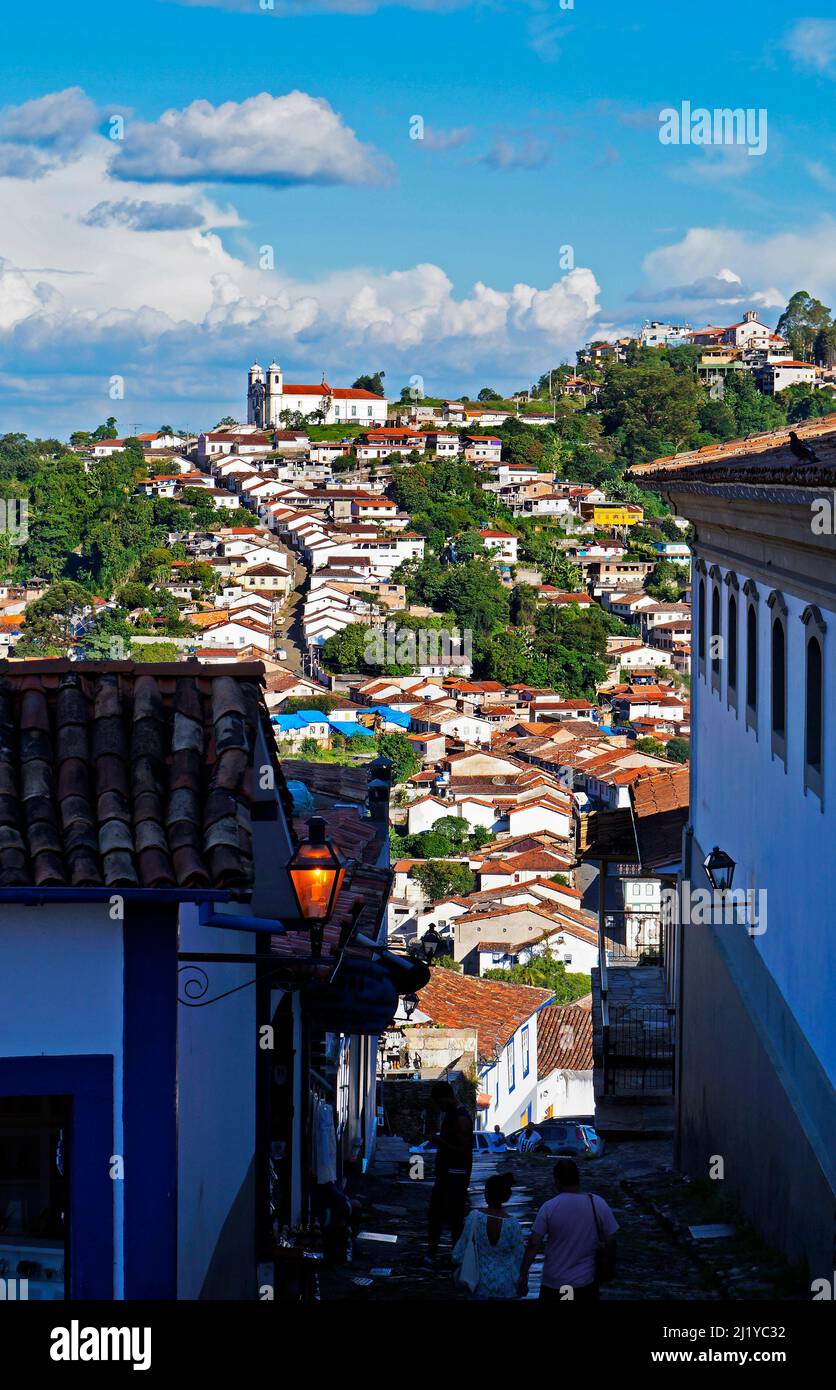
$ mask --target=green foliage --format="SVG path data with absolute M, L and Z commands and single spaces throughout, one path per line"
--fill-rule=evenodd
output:
M 690 757 L 690 741 L 683 738 L 673 738 L 667 741 L 665 752 L 665 756 L 671 760 L 680 763 L 685 763 L 689 761 Z
M 555 960 L 550 954 L 533 956 L 527 963 L 503 969 L 486 971 L 486 978 L 519 984 L 529 985 L 553 990 L 556 1004 L 569 1004 L 589 993 L 591 986 L 590 976 L 578 972 L 568 973 L 563 962 Z
M 666 755 L 665 745 L 653 737 L 646 736 L 638 738 L 633 745 L 634 751 L 650 755 L 655 757 L 664 758 Z
M 817 338 L 832 327 L 832 322 L 830 310 L 805 290 L 798 290 L 791 297 L 776 326 L 777 333 L 787 338 L 791 346 L 794 356 L 799 359 L 808 360 L 812 358 Z
M 479 530 L 492 522 L 499 513 L 499 505 L 494 494 L 482 491 L 480 477 L 470 464 L 454 459 L 440 459 L 407 465 L 398 459 L 393 462 L 391 483 L 388 491 L 400 508 L 411 515 L 413 529 L 426 537 L 432 549 L 438 553 L 443 550 L 449 537 L 468 531 Z
M 376 395 L 381 396 L 385 394 L 384 390 L 383 379 L 385 376 L 385 371 L 380 370 L 373 374 L 369 374 L 361 375 L 353 384 L 353 389 L 364 390 Z
M 135 643 L 131 645 L 130 652 L 131 659 L 137 662 L 148 663 L 176 662 L 178 658 L 178 649 L 173 644 L 160 641 L 149 643 Z
M 724 403 L 734 416 L 736 437 L 741 437 L 778 428 L 786 422 L 785 412 L 776 399 L 764 395 L 758 391 L 751 373 L 747 371 L 735 371 L 726 378 L 724 390 Z
M 471 869 L 465 864 L 434 860 L 421 865 L 415 865 L 409 874 L 419 882 L 429 901 L 434 902 L 448 895 L 467 896 L 475 888 L 475 876 Z
M 405 734 L 391 732 L 378 735 L 376 739 L 377 752 L 391 761 L 392 786 L 400 785 L 420 770 L 421 761 L 409 739 Z
M 597 402 L 605 432 L 613 438 L 620 454 L 629 465 L 676 452 L 690 442 L 697 428 L 697 412 L 703 401 L 703 390 L 695 378 L 683 372 L 676 372 L 661 356 L 636 367 L 615 363 L 606 368 L 602 387 Z
M 463 973 L 463 966 L 461 962 L 457 962 L 453 956 L 449 955 L 444 955 L 436 958 L 433 962 L 433 967 L 445 969 L 459 973 Z
M 80 585 L 71 581 L 59 581 L 49 587 L 43 596 L 27 607 L 22 635 L 15 647 L 16 655 L 65 655 L 73 640 L 73 626 L 81 617 L 85 608 L 92 603 L 92 595 Z

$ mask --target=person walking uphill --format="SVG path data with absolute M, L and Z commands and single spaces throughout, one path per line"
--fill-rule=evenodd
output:
M 574 1302 L 598 1300 L 600 1283 L 609 1281 L 614 1273 L 617 1223 L 611 1209 L 602 1197 L 581 1192 L 578 1166 L 573 1159 L 559 1158 L 553 1170 L 556 1195 L 542 1206 L 535 1219 L 523 1258 L 518 1289 L 520 1296 L 525 1296 L 528 1289 L 528 1272 L 545 1238 L 546 1244 L 540 1294 L 541 1299 L 570 1297 L 566 1290 L 571 1289 Z
M 435 1181 L 430 1200 L 428 1214 L 428 1262 L 435 1263 L 442 1229 L 448 1227 L 454 1245 L 462 1232 L 466 1212 L 468 1188 L 472 1169 L 473 1121 L 469 1111 L 457 1101 L 455 1093 L 449 1082 L 437 1082 L 431 1090 L 431 1100 L 443 1113 L 437 1137 Z
M 468 1214 L 463 1231 L 453 1251 L 453 1261 L 460 1267 L 459 1278 L 464 1271 L 469 1248 L 473 1246 L 474 1254 L 468 1272 L 473 1280 L 465 1286 L 473 1299 L 513 1299 L 516 1295 L 525 1240 L 520 1223 L 504 1209 L 512 1193 L 513 1178 L 510 1173 L 492 1175 L 485 1183 L 486 1212 L 473 1210 Z

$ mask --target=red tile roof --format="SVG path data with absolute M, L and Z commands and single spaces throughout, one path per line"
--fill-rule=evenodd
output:
M 518 1027 L 544 1006 L 553 995 L 549 990 L 467 976 L 441 967 L 434 967 L 428 984 L 419 992 L 419 1009 L 439 1026 L 448 1028 L 475 1027 L 478 1033 L 479 1060 L 491 1061 L 498 1049 L 504 1047 L 514 1034 Z
M 43 659 L 21 665 L 0 662 L 0 887 L 249 888 L 254 880 L 250 812 L 252 789 L 251 761 L 260 714 L 261 664 L 210 666 L 199 664 L 87 663 Z
M 592 1045 L 592 1020 L 590 1011 L 576 1004 L 570 1005 L 550 1005 L 539 1012 L 537 1024 L 538 1064 L 538 1078 L 543 1079 L 556 1069 L 578 1071 L 592 1070 L 593 1064 Z

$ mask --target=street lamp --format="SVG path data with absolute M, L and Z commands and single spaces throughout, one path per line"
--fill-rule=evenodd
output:
M 409 949 L 410 954 L 416 960 L 431 964 L 435 957 L 439 954 L 444 943 L 434 923 L 430 923 L 422 938 L 412 943 Z
M 413 993 L 409 993 L 402 996 L 403 1009 L 407 1020 L 411 1018 L 418 1004 L 418 996 Z
M 288 871 L 301 918 L 310 924 L 313 954 L 319 956 L 324 926 L 330 917 L 343 882 L 346 870 L 343 860 L 325 834 L 326 823 L 323 817 L 315 816 L 308 820 L 308 835 L 297 847 L 288 863 Z
M 736 865 L 729 855 L 716 845 L 704 861 L 704 869 L 711 885 L 714 890 L 724 893 L 730 890 Z

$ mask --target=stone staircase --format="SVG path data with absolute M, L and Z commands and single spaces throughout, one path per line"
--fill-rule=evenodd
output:
M 611 1054 L 609 1060 L 610 1085 L 605 1089 L 604 1048 L 600 970 L 592 970 L 593 1076 L 595 1099 L 595 1126 L 606 1137 L 665 1137 L 674 1133 L 675 1119 L 673 1087 L 674 1081 L 673 1019 L 668 1007 L 663 969 L 656 966 L 608 966 L 607 975 Z

